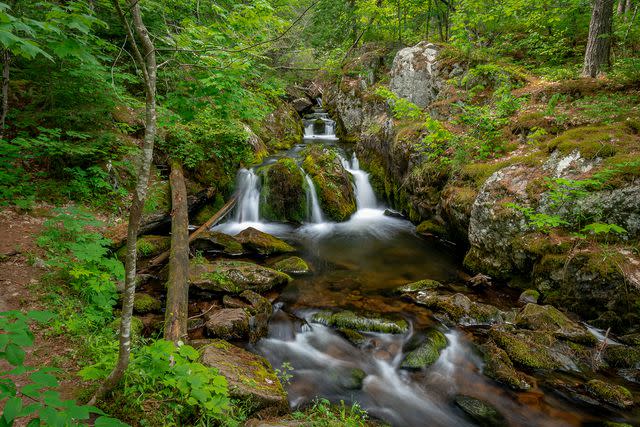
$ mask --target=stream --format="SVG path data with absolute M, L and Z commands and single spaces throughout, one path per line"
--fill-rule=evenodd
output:
M 352 175 L 358 210 L 348 221 L 338 223 L 325 220 L 313 183 L 307 175 L 307 222 L 300 226 L 262 221 L 260 217 L 260 180 L 254 169 L 239 170 L 237 184 L 240 196 L 238 205 L 227 221 L 216 226 L 213 230 L 231 234 L 253 227 L 291 242 L 300 249 L 299 255 L 311 265 L 312 274 L 298 277 L 280 293 L 275 302 L 267 336 L 249 348 L 267 358 L 275 368 L 290 367 L 291 378 L 286 386 L 291 407 L 297 408 L 308 404 L 319 396 L 334 402 L 357 403 L 371 415 L 395 426 L 463 426 L 474 425 L 454 402 L 457 395 L 468 395 L 492 404 L 512 426 L 575 426 L 597 424 L 598 416 L 555 390 L 535 388 L 526 392 L 513 392 L 484 376 L 482 355 L 474 347 L 472 333 L 467 329 L 447 327 L 436 320 L 428 309 L 404 300 L 392 291 L 399 286 L 426 278 L 436 280 L 467 293 L 461 274 L 462 257 L 436 241 L 418 235 L 413 224 L 405 219 L 386 215 L 384 202 L 376 198 L 367 173 L 360 168 L 358 158 L 340 143 L 334 132 L 335 123 L 319 108 L 304 120 L 305 136 L 302 142 L 291 149 L 268 158 L 265 165 L 286 156 L 300 161 L 300 153 L 308 144 L 325 144 L 340 147 L 344 167 Z M 402 334 L 363 333 L 364 340 L 356 346 L 334 329 L 313 321 L 312 316 L 323 309 L 381 313 L 403 317 L 409 324 L 409 333 Z M 422 339 L 426 331 L 435 327 L 446 335 L 448 344 L 434 364 L 424 369 L 410 371 L 400 367 L 407 345 Z M 517 306 L 517 295 L 505 287 L 468 295 L 474 300 L 507 307 Z M 365 373 L 361 386 L 355 387 L 349 377 L 354 370 Z

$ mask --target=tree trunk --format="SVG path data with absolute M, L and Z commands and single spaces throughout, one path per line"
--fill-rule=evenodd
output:
M 619 15 L 621 15 L 625 13 L 626 9 L 626 0 L 619 0 L 618 4 L 617 13 Z
M 596 77 L 609 62 L 611 43 L 611 38 L 613 11 L 614 0 L 593 0 L 593 8 L 589 31 L 588 41 L 585 56 L 583 72 L 582 73 L 584 77 Z
M 175 342 L 187 340 L 188 293 L 189 255 L 189 242 L 187 192 L 181 164 L 177 161 L 172 161 L 170 180 L 172 199 L 172 213 L 171 244 L 169 264 L 169 272 L 164 335 L 165 339 Z
M 10 76 L 10 64 L 11 56 L 9 50 L 5 49 L 2 52 L 2 64 L 3 68 L 2 77 L 2 104 L 0 116 L 0 139 L 5 138 L 5 131 L 6 117 L 8 113 L 8 95 Z
M 132 15 L 133 27 L 142 47 L 141 52 L 132 29 L 120 5 L 120 0 L 112 0 L 122 23 L 126 30 L 136 60 L 143 74 L 144 84 L 146 97 L 145 102 L 145 132 L 135 191 L 130 209 L 127 236 L 125 267 L 125 287 L 122 299 L 122 310 L 119 335 L 119 353 L 116 365 L 108 377 L 90 400 L 89 404 L 94 405 L 96 401 L 114 388 L 122 378 L 130 360 L 131 342 L 131 323 L 136 283 L 136 241 L 147 193 L 157 127 L 156 96 L 156 89 L 157 67 L 155 49 L 141 15 L 139 0 L 128 0 L 128 9 Z

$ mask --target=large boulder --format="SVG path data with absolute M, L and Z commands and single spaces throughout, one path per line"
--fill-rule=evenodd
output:
M 294 160 L 289 158 L 283 158 L 274 163 L 265 166 L 259 170 L 262 178 L 260 213 L 262 217 L 268 220 L 284 222 L 301 223 L 307 218 L 307 200 L 305 188 L 305 180 L 300 168 Z
M 586 328 L 579 324 L 570 320 L 567 316 L 554 307 L 549 305 L 539 305 L 530 303 L 520 310 L 516 316 L 516 325 L 533 330 L 553 332 L 556 336 L 578 342 L 590 344 L 595 344 L 597 340 Z
M 201 362 L 205 365 L 216 369 L 227 379 L 230 397 L 242 401 L 243 408 L 250 413 L 261 411 L 270 415 L 276 415 L 287 412 L 289 407 L 286 393 L 283 388 L 270 363 L 265 359 L 221 340 L 215 340 L 201 349 Z
M 321 311 L 314 314 L 311 318 L 311 322 L 319 323 L 339 329 L 344 329 L 365 332 L 373 332 L 397 334 L 406 333 L 409 329 L 408 323 L 404 319 L 391 317 L 373 313 L 356 313 L 346 310 L 334 313 L 326 311 Z
M 277 100 L 277 108 L 263 119 L 260 125 L 255 127 L 257 134 L 271 152 L 290 148 L 301 141 L 303 136 L 303 129 L 299 114 L 289 103 Z
M 504 350 L 496 345 L 492 340 L 480 347 L 483 354 L 485 363 L 484 368 L 484 374 L 500 383 L 504 384 L 517 391 L 523 391 L 531 389 L 535 384 L 535 380 L 515 368 L 512 361 Z
M 241 256 L 245 251 L 241 243 L 232 236 L 219 232 L 204 232 L 191 242 L 191 247 L 196 250 L 207 251 L 218 251 L 230 256 Z
M 261 255 L 265 255 L 265 256 L 283 253 L 295 252 L 295 248 L 282 240 L 276 237 L 258 230 L 252 227 L 249 227 L 236 235 L 235 238 L 245 247 Z
M 407 369 L 418 369 L 425 368 L 436 362 L 440 355 L 441 351 L 445 349 L 448 343 L 446 338 L 443 333 L 437 330 L 432 330 L 428 332 L 424 342 L 417 348 L 409 352 L 401 363 L 401 367 Z
M 250 318 L 248 313 L 243 308 L 225 308 L 207 314 L 205 326 L 209 336 L 227 340 L 242 339 L 248 336 L 249 332 L 249 324 Z
M 294 256 L 295 257 L 288 257 L 278 261 L 273 264 L 273 268 L 279 271 L 289 274 L 298 275 L 310 273 L 310 269 L 308 265 L 302 258 Z
M 438 47 L 432 43 L 424 41 L 412 47 L 405 48 L 398 51 L 394 59 L 391 71 L 390 89 L 398 96 L 412 102 L 420 107 L 424 108 L 436 99 L 443 87 L 446 76 L 442 71 L 437 61 Z
M 287 284 L 292 279 L 287 274 L 249 262 L 223 260 L 212 263 L 202 259 L 192 259 L 190 263 L 189 276 L 189 284 L 205 290 L 235 294 L 239 294 L 247 290 L 259 292 L 265 292 L 273 288 Z
M 170 237 L 157 235 L 146 235 L 138 238 L 136 242 L 136 252 L 138 260 L 152 258 L 164 252 L 170 248 Z M 126 245 L 117 250 L 117 255 L 120 260 L 124 262 L 126 254 Z
M 337 221 L 346 221 L 356 210 L 356 201 L 352 183 L 352 177 L 344 167 L 336 149 L 324 147 L 317 145 L 312 145 L 305 150 L 304 154 L 303 168 L 310 176 L 316 189 L 322 210 L 328 218 Z

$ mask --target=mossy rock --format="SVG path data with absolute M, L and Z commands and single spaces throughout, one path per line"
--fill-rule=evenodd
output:
M 640 346 L 634 347 L 629 347 L 622 345 L 608 345 L 604 353 L 604 360 L 611 366 L 618 368 L 640 369 Z
M 426 235 L 433 235 L 441 237 L 447 236 L 447 230 L 445 226 L 433 220 L 427 220 L 420 223 L 416 228 L 416 232 Z
M 289 408 L 286 394 L 270 363 L 265 359 L 222 340 L 213 340 L 208 344 L 201 348 L 201 364 L 217 369 L 221 375 L 225 377 L 228 383 L 230 397 L 241 401 L 241 405 L 250 413 L 262 410 L 269 410 L 270 414 L 275 415 L 288 412 Z
M 629 132 L 622 126 L 616 124 L 607 126 L 584 126 L 568 130 L 562 134 L 545 144 L 547 151 L 550 152 L 557 150 L 564 154 L 568 154 L 576 150 L 580 151 L 581 156 L 588 159 L 612 157 L 621 152 L 629 152 L 637 147 L 638 141 L 638 136 Z
M 393 318 L 374 313 L 368 313 L 358 314 L 347 310 L 334 313 L 326 311 L 317 312 L 311 318 L 311 322 L 319 323 L 339 329 L 349 329 L 364 332 L 374 332 L 396 334 L 402 334 L 407 332 L 409 328 L 406 320 L 399 318 Z
M 203 232 L 189 244 L 196 250 L 207 251 L 220 251 L 229 256 L 239 256 L 245 253 L 242 243 L 232 236 L 218 232 Z
M 362 388 L 364 378 L 367 376 L 366 372 L 359 368 L 350 368 L 337 366 L 328 372 L 329 380 L 338 384 L 343 388 L 349 390 L 358 390 Z
M 529 304 L 537 304 L 539 297 L 540 299 L 540 294 L 537 290 L 529 289 L 522 292 L 519 297 L 519 301 L 522 302 Z
M 429 279 L 424 279 L 419 281 L 410 283 L 397 288 L 396 291 L 400 293 L 411 293 L 431 291 L 435 290 L 441 287 L 442 285 L 441 283 L 435 280 Z
M 417 349 L 410 351 L 402 362 L 400 366 L 405 369 L 420 369 L 425 368 L 436 362 L 440 355 L 441 351 L 445 349 L 448 343 L 447 339 L 443 333 L 437 330 L 432 330 L 427 333 L 424 341 Z
M 322 147 L 318 145 L 311 145 L 303 153 L 303 168 L 309 175 L 314 183 L 323 212 L 329 219 L 341 222 L 347 220 L 356 210 L 356 201 L 352 183 L 352 177 L 344 168 L 335 148 Z
M 302 258 L 296 257 L 288 257 L 273 264 L 273 268 L 279 271 L 289 274 L 306 274 L 310 272 L 310 269 L 308 265 Z
M 546 331 L 553 332 L 556 336 L 578 342 L 589 344 L 595 344 L 597 340 L 587 329 L 575 322 L 571 321 L 568 317 L 551 305 L 540 305 L 529 303 L 517 314 L 515 322 L 517 326 L 539 331 Z
M 288 283 L 293 279 L 287 274 L 249 262 L 223 260 L 212 263 L 193 258 L 190 262 L 189 284 L 207 290 L 226 293 L 239 294 L 247 290 L 258 292 L 265 292 Z
M 135 313 L 140 314 L 144 314 L 152 312 L 157 312 L 161 310 L 162 306 L 161 302 L 155 298 L 148 294 L 142 293 L 136 293 L 134 299 L 134 303 L 133 307 Z
M 255 127 L 255 131 L 267 146 L 271 152 L 288 149 L 302 140 L 303 132 L 302 122 L 299 115 L 296 111 L 289 103 L 276 99 L 271 102 L 278 106 L 274 111 L 265 117 L 259 125 Z
M 263 218 L 272 221 L 301 223 L 307 219 L 307 202 L 304 176 L 296 162 L 289 158 L 283 158 L 258 170 L 262 178 L 260 213 Z
M 634 404 L 632 393 L 625 387 L 604 382 L 600 380 L 595 379 L 588 382 L 585 386 L 590 395 L 594 397 L 617 407 L 624 409 L 630 407 Z
M 249 331 L 250 316 L 244 309 L 238 308 L 224 308 L 207 314 L 207 319 L 205 325 L 209 336 L 226 340 L 241 339 L 248 337 Z
M 462 395 L 455 396 L 455 404 L 459 407 L 473 420 L 481 427 L 490 427 L 507 426 L 508 424 L 504 416 L 497 411 L 492 405 L 482 400 L 470 396 Z
M 144 324 L 142 320 L 138 317 L 132 316 L 131 321 L 131 337 L 134 339 L 141 337 L 144 329 Z M 117 332 L 120 330 L 121 319 L 122 318 L 118 317 L 107 326 L 111 329 Z
M 170 237 L 166 236 L 146 235 L 138 238 L 136 242 L 136 251 L 138 260 L 152 258 L 170 249 Z M 123 263 L 126 257 L 126 244 L 117 251 L 117 256 Z
M 487 304 L 477 303 L 473 301 L 465 295 L 458 293 L 451 295 L 440 295 L 434 292 L 423 292 L 415 294 L 409 294 L 414 301 L 429 308 L 437 313 L 441 314 L 452 322 L 457 322 L 467 324 L 486 324 L 503 323 L 505 314 L 495 307 Z
M 236 235 L 235 237 L 244 247 L 253 251 L 261 255 L 267 256 L 277 254 L 295 252 L 296 249 L 282 240 L 276 237 L 258 230 L 252 227 L 249 227 Z
M 549 345 L 546 346 L 534 341 L 530 335 L 509 333 L 494 327 L 490 330 L 490 335 L 497 345 L 502 348 L 513 362 L 520 366 L 533 369 L 553 370 L 560 367 L 559 363 L 551 356 L 549 349 Z M 554 342 L 550 336 L 549 342 Z
M 225 203 L 225 201 L 221 193 L 218 193 L 212 202 L 207 203 L 204 207 L 200 208 L 192 218 L 190 218 L 190 222 L 196 225 L 202 225 L 207 221 L 222 208 Z
M 368 339 L 364 335 L 352 329 L 340 328 L 336 330 L 342 336 L 350 342 L 356 346 L 362 345 Z
M 511 360 L 505 351 L 496 345 L 493 341 L 489 341 L 481 347 L 484 357 L 485 364 L 484 369 L 484 374 L 500 383 L 504 384 L 517 391 L 525 391 L 531 389 L 534 383 L 533 379 L 515 369 Z

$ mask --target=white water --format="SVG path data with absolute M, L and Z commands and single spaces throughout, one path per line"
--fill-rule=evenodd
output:
M 315 186 L 312 180 L 308 174 L 305 174 L 305 178 L 307 185 L 307 193 L 306 191 L 307 203 L 308 217 L 311 223 L 318 224 L 323 222 L 323 216 L 321 208 L 319 202 Z
M 303 121 L 304 129 L 304 139 L 319 139 L 327 141 L 333 141 L 338 140 L 335 134 L 335 121 L 329 118 L 328 113 L 324 112 L 316 112 L 306 116 Z
M 245 169 L 241 169 L 238 174 L 237 183 L 237 188 L 239 192 L 239 197 L 238 204 L 236 208 L 235 220 L 240 223 L 245 222 L 259 222 L 260 198 L 260 187 L 259 189 L 260 180 L 253 169 L 249 170 Z
M 354 177 L 354 187 L 357 206 L 358 210 L 367 209 L 375 209 L 377 206 L 377 200 L 374 192 L 369 180 L 369 174 L 366 172 L 360 169 L 358 158 L 354 152 L 350 163 L 345 158 L 341 158 L 344 168 Z

